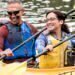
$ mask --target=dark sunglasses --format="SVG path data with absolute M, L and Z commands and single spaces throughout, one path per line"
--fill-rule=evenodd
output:
M 8 11 L 6 12 L 10 15 L 14 14 L 15 15 L 16 15 L 21 11 Z

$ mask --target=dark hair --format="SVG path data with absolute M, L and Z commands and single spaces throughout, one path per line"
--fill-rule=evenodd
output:
M 62 24 L 61 29 L 63 31 L 67 33 L 70 33 L 68 26 L 65 24 L 65 15 L 61 12 L 58 10 L 50 10 L 52 11 L 48 11 L 46 14 L 46 18 L 48 14 L 52 12 L 55 14 L 57 15 L 55 16 L 59 19 L 57 20 L 63 20 L 64 23 Z

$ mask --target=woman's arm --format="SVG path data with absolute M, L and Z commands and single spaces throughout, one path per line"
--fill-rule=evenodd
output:
M 38 52 L 38 53 L 42 52 L 42 51 L 45 47 L 47 43 L 47 39 L 46 38 L 42 33 L 36 40 L 35 44 L 35 48 Z

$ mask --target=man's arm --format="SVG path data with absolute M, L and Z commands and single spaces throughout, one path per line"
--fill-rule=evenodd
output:
M 9 48 L 3 51 L 4 45 L 4 40 L 8 35 L 8 30 L 6 26 L 4 25 L 0 27 L 0 56 L 4 55 L 4 54 L 8 56 L 13 56 L 13 54 L 11 50 Z
M 6 26 L 4 25 L 0 27 L 0 51 L 4 51 L 2 50 L 4 47 L 4 40 L 7 36 L 8 34 L 8 30 Z

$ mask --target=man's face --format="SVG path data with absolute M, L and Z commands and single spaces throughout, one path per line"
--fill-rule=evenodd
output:
M 10 19 L 13 24 L 17 24 L 21 21 L 22 11 L 22 6 L 18 3 L 11 3 L 13 4 L 9 4 L 7 10 L 8 15 Z

